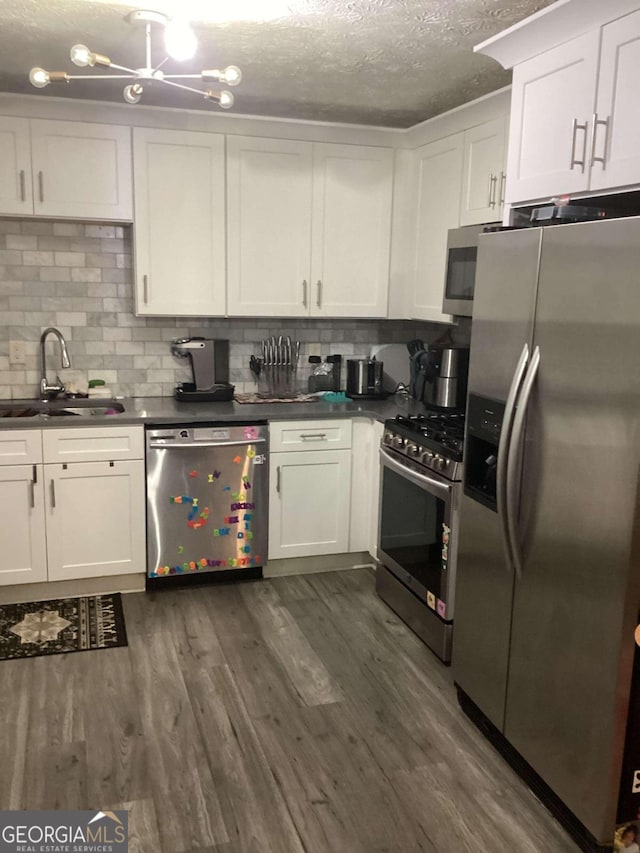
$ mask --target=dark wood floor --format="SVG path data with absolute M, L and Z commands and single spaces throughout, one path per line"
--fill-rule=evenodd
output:
M 375 595 L 372 573 L 362 570 L 124 597 L 129 648 L 0 662 L 0 808 L 128 808 L 132 833 L 131 853 L 410 853 L 417 850 L 432 853 L 570 853 L 577 849 L 551 817 L 458 709 L 449 672 Z

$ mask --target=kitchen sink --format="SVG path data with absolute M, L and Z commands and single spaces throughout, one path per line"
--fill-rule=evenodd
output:
M 0 401 L 0 417 L 21 418 L 42 417 L 40 418 L 74 416 L 87 417 L 111 415 L 116 415 L 124 412 L 126 407 L 120 402 L 105 398 L 63 398 L 58 400 L 46 401 L 24 399 L 20 400 Z

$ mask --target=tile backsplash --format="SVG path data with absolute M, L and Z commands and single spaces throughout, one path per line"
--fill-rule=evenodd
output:
M 67 342 L 73 373 L 61 370 L 58 344 L 52 336 L 46 344 L 49 379 L 58 373 L 65 382 L 70 375 L 87 379 L 104 379 L 113 393 L 126 396 L 171 396 L 176 383 L 191 378 L 185 362 L 172 356 L 169 349 L 171 338 L 198 335 L 230 339 L 230 379 L 238 391 L 256 390 L 248 365 L 251 353 L 259 354 L 259 341 L 274 334 L 288 335 L 301 341 L 301 365 L 307 362 L 310 347 L 319 348 L 323 356 L 340 352 L 345 358 L 368 355 L 371 346 L 378 343 L 403 343 L 415 337 L 431 342 L 447 327 L 435 324 L 390 320 L 310 320 L 294 318 L 150 318 L 134 316 L 131 237 L 131 227 L 42 220 L 0 220 L 0 309 L 3 319 L 0 329 L 0 398 L 34 397 L 38 394 L 40 377 L 39 340 L 42 330 L 51 325 L 61 330 Z M 26 364 L 11 365 L 9 361 L 9 341 L 25 341 Z M 468 342 L 469 326 L 464 324 L 453 333 L 460 343 Z

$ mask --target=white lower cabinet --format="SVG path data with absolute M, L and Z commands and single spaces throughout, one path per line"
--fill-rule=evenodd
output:
M 60 580 L 117 575 L 145 571 L 145 513 L 144 464 L 138 460 L 113 461 L 103 461 L 45 465 L 46 518 L 48 551 L 48 580 Z
M 271 454 L 270 454 L 269 559 L 313 556 L 347 552 L 349 548 L 351 485 L 351 445 L 352 423 L 350 419 L 322 421 L 295 421 L 271 422 L 270 427 Z
M 45 520 L 42 475 L 42 465 L 4 465 L 0 467 L 0 506 L 2 514 L 2 523 L 0 527 L 0 585 L 28 583 L 47 580 Z
M 2 517 L 0 528 L 0 585 L 118 575 L 145 571 L 145 477 L 142 427 L 124 426 L 38 430 L 0 430 L 0 510 Z M 58 461 L 68 455 L 84 460 L 75 462 Z

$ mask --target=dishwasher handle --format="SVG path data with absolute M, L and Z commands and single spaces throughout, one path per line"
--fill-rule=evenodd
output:
M 195 448 L 226 447 L 245 446 L 261 444 L 266 444 L 266 438 L 257 438 L 259 439 L 232 441 L 204 441 L 182 442 L 172 442 L 162 441 L 159 443 L 151 439 L 149 443 L 149 448 L 153 449 L 176 448 Z

